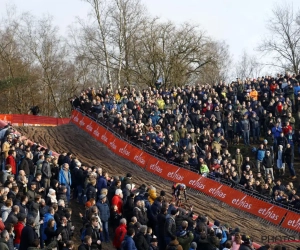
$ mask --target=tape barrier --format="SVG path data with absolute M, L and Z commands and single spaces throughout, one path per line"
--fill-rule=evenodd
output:
M 0 114 L 0 120 L 4 121 L 5 122 L 10 123 L 14 126 L 55 126 L 69 123 L 70 119 L 68 118 L 59 118 L 44 116 L 38 116 L 22 114 Z
M 213 197 L 237 209 L 244 211 L 268 221 L 279 226 L 281 223 L 281 227 L 299 232 L 300 228 L 300 219 L 299 215 L 286 209 L 270 203 L 258 199 L 211 179 L 207 178 L 188 170 L 165 162 L 151 155 L 144 152 L 140 149 L 130 144 L 119 138 L 97 123 L 88 117 L 76 110 L 73 110 L 70 121 L 88 133 L 97 140 L 106 145 L 111 150 L 118 155 L 129 160 L 142 168 L 163 178 L 170 181 L 183 183 L 187 186 Z M 284 217 L 283 223 L 281 222 Z

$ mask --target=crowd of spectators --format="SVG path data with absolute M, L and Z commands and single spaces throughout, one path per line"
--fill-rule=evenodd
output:
M 97 89 L 90 88 L 71 100 L 72 106 L 108 123 L 119 133 L 147 151 L 160 157 L 171 163 L 190 169 L 202 175 L 219 180 L 226 181 L 227 184 L 247 190 L 255 194 L 263 195 L 266 199 L 278 202 L 299 209 L 300 205 L 299 192 L 294 184 L 297 178 L 294 163 L 294 156 L 298 157 L 300 153 L 300 132 L 295 128 L 300 120 L 300 75 L 279 74 L 275 77 L 268 76 L 255 79 L 238 80 L 227 85 L 223 81 L 214 86 L 197 84 L 192 86 L 165 88 L 162 83 L 157 82 L 154 88 L 150 87 L 142 90 L 124 87 L 113 91 L 111 86 Z M 283 179 L 290 175 L 290 181 L 283 184 Z M 245 146 L 239 146 L 242 142 Z
M 106 243 L 108 248 L 111 240 L 114 247 L 119 250 L 162 250 L 169 249 L 186 250 L 249 249 L 253 249 L 251 239 L 238 228 L 233 229 L 227 224 L 222 224 L 216 220 L 212 227 L 206 214 L 195 218 L 192 207 L 187 209 L 175 207 L 175 203 L 167 200 L 165 191 L 157 192 L 155 186 L 142 184 L 140 187 L 136 188 L 133 182 L 135 177 L 129 173 L 124 176 L 109 177 L 109 174 L 100 167 L 85 165 L 70 153 L 64 153 L 54 158 L 52 151 L 37 144 L 32 144 L 27 140 L 16 134 L 13 128 L 9 125 L 0 131 L 3 157 L 2 166 L 6 169 L 1 172 L 0 199 L 0 250 L 27 250 L 48 249 L 71 250 L 75 248 L 72 238 L 76 229 L 83 243 L 78 246 L 78 250 L 92 250 L 101 249 Z M 73 215 L 70 207 L 72 203 L 76 205 L 81 204 L 85 207 L 84 212 L 79 214 L 83 227 L 75 229 L 72 222 Z M 9 152 L 5 160 L 5 149 L 9 143 Z M 271 249 L 268 245 L 263 249 Z

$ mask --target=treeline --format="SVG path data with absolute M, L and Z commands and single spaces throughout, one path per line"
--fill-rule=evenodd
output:
M 90 4 L 90 13 L 85 20 L 78 20 L 70 26 L 68 34 L 61 35 L 50 16 L 37 17 L 29 13 L 18 14 L 14 8 L 7 9 L 7 15 L 2 19 L 0 31 L 0 113 L 27 113 L 32 106 L 38 105 L 44 115 L 66 116 L 70 113 L 69 98 L 88 86 L 100 87 L 109 84 L 115 89 L 126 85 L 139 87 L 154 86 L 155 81 L 161 78 L 165 87 L 178 86 L 195 82 L 214 83 L 225 79 L 230 60 L 228 46 L 223 42 L 214 40 L 196 25 L 185 23 L 181 25 L 176 25 L 171 22 L 163 22 L 158 18 L 151 17 L 139 0 L 86 0 L 86 4 Z

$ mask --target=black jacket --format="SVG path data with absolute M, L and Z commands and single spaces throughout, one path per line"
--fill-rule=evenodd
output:
M 34 228 L 30 226 L 25 226 L 22 231 L 21 236 L 21 238 L 19 250 L 27 250 L 32 244 L 35 239 L 38 239 L 38 235 L 36 233 Z
M 137 249 L 140 250 L 148 250 L 149 248 L 149 246 L 146 239 L 144 234 L 140 232 L 134 237 L 135 244 Z
M 164 231 L 165 237 L 167 237 L 176 238 L 176 227 L 175 220 L 174 216 L 168 215 L 166 217 L 165 227 L 164 225 Z
M 262 163 L 265 168 L 272 168 L 273 166 L 273 159 L 271 155 L 267 156 L 266 154 L 262 162 Z

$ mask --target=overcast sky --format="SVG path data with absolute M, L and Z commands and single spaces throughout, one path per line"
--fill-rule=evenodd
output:
M 235 60 L 241 55 L 244 50 L 251 54 L 255 53 L 255 49 L 260 40 L 263 38 L 266 31 L 266 22 L 271 15 L 271 10 L 276 3 L 283 3 L 283 1 L 267 0 L 141 0 L 146 6 L 151 15 L 160 17 L 164 20 L 171 20 L 179 24 L 183 22 L 189 22 L 197 24 L 208 32 L 209 35 L 219 40 L 225 40 L 230 47 L 230 51 Z M 51 14 L 54 18 L 54 23 L 59 26 L 63 34 L 67 29 L 68 25 L 74 22 L 76 16 L 83 18 L 88 14 L 89 5 L 80 0 L 0 0 L 0 13 L 2 14 L 5 10 L 6 4 L 11 3 L 15 4 L 19 12 L 28 11 L 35 15 L 40 16 L 44 14 Z M 286 0 L 285 2 L 293 5 L 295 9 L 300 9 L 300 0 Z

